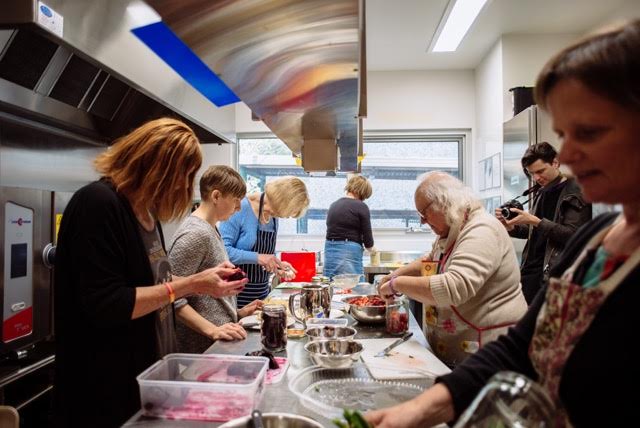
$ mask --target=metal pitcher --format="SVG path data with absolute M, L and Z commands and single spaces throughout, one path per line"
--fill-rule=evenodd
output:
M 303 285 L 301 291 L 290 295 L 289 298 L 289 310 L 296 320 L 305 323 L 308 318 L 320 317 L 329 318 L 330 314 L 332 297 L 331 286 L 324 284 L 308 284 Z M 300 301 L 298 310 L 295 309 L 295 300 L 298 295 Z

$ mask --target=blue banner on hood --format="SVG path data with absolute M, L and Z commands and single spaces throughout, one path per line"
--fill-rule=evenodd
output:
M 187 82 L 198 91 L 217 106 L 221 107 L 241 101 L 209 67 L 162 22 L 158 22 L 145 26 L 136 28 L 131 31 L 144 43 Z

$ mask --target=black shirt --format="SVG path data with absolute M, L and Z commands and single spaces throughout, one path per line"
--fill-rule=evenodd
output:
M 343 197 L 331 204 L 327 216 L 327 227 L 326 240 L 347 240 L 362 244 L 367 248 L 371 248 L 374 244 L 370 219 L 370 212 L 368 206 L 362 201 L 353 198 Z
M 537 201 L 536 200 L 534 215 L 541 219 L 544 218 L 553 221 L 560 194 L 566 183 L 566 181 L 555 184 L 552 183 L 548 186 L 539 190 L 536 195 Z M 527 256 L 520 272 L 524 275 L 531 273 L 539 273 L 542 278 L 542 274 L 547 240 L 541 237 L 538 228 L 534 227 L 529 240 L 529 248 Z
M 117 192 L 110 182 L 103 180 L 87 185 L 75 193 L 64 212 L 60 230 L 55 263 L 55 280 L 54 307 L 56 344 L 55 415 L 57 425 L 67 427 L 109 427 L 120 426 L 140 408 L 140 395 L 135 377 L 159 358 L 156 331 L 156 312 L 131 320 L 135 303 L 136 287 L 154 284 L 154 275 L 150 266 L 148 253 L 140 234 L 135 216 L 126 198 Z M 164 250 L 163 238 L 159 229 L 161 244 Z

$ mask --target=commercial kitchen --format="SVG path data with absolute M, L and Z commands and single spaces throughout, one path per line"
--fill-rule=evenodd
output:
M 278 176 L 300 176 L 309 190 L 310 204 L 304 217 L 280 220 L 275 254 L 313 254 L 315 274 L 322 276 L 327 212 L 332 202 L 343 196 L 347 174 L 360 173 L 371 180 L 374 195 L 367 200 L 377 252 L 363 255 L 364 275 L 349 293 L 360 295 L 376 295 L 375 279 L 424 255 L 437 237 L 416 212 L 414 201 L 415 180 L 426 171 L 446 171 L 471 187 L 488 212 L 525 191 L 531 183 L 520 167 L 520 158 L 529 145 L 548 140 L 557 148 L 560 143 L 545 112 L 533 105 L 530 91 L 541 68 L 555 52 L 603 26 L 640 17 L 638 0 L 493 0 L 473 2 L 477 11 L 452 48 L 438 46 L 438 38 L 460 0 L 180 0 L 4 0 L 0 9 L 0 255 L 3 326 L 0 347 L 0 425 L 18 422 L 23 427 L 52 426 L 55 350 L 54 296 L 59 286 L 54 280 L 57 235 L 67 205 L 76 190 L 99 178 L 92 161 L 118 138 L 150 120 L 173 116 L 192 128 L 200 141 L 204 160 L 195 180 L 194 206 L 199 205 L 198 179 L 209 165 L 228 165 L 240 172 L 250 193 Z M 275 354 L 289 359 L 281 380 L 267 385 L 256 407 L 264 412 L 295 413 L 331 427 L 336 408 L 290 389 L 317 366 L 305 349 L 308 338 L 289 337 L 286 349 Z M 375 366 L 356 363 L 349 376 L 400 383 L 416 395 L 449 369 L 429 351 L 421 303 L 411 300 L 408 329 L 413 335 L 406 344 L 425 367 Z M 385 324 L 357 320 L 336 287 L 332 287 L 331 310 L 357 332 L 355 339 L 371 345 L 363 350 L 363 360 L 398 338 L 385 330 Z M 216 341 L 205 354 L 236 356 L 261 349 L 260 329 L 247 329 L 248 338 L 236 342 Z M 149 409 L 140 408 L 124 426 L 220 426 L 223 421 L 151 418 Z M 269 299 L 285 304 L 301 289 L 285 285 L 272 291 Z M 162 223 L 165 240 L 169 243 L 180 222 Z M 513 240 L 518 256 L 523 250 L 522 240 Z M 594 214 L 612 209 L 594 205 Z

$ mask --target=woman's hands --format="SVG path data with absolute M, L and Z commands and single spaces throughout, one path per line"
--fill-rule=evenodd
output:
M 277 269 L 276 273 L 280 279 L 287 281 L 289 281 L 296 277 L 297 271 L 289 262 L 284 261 L 280 261 L 281 265 L 282 266 L 278 269 Z
M 237 311 L 239 319 L 240 318 L 244 318 L 244 317 L 252 315 L 256 310 L 258 310 L 262 309 L 263 305 L 263 301 L 258 299 L 253 301 L 246 305 L 242 308 Z
M 240 324 L 234 323 L 227 323 L 220 326 L 213 325 L 210 330 L 206 335 L 213 340 L 227 340 L 225 341 L 241 340 L 246 338 L 247 334 L 244 328 Z
M 418 397 L 395 406 L 379 410 L 369 412 L 365 414 L 365 418 L 372 426 L 382 428 L 397 428 L 428 427 L 443 423 L 448 422 L 454 419 L 454 414 L 453 401 L 449 390 L 443 383 L 439 383 L 429 388 Z
M 258 264 L 264 268 L 267 272 L 274 273 L 282 266 L 282 262 L 273 254 L 258 254 Z
M 232 281 L 225 280 L 237 270 L 232 263 L 225 261 L 217 266 L 198 273 L 191 276 L 194 282 L 194 292 L 200 294 L 206 294 L 217 298 L 236 295 L 243 290 L 245 285 L 248 281 L 248 278 Z

